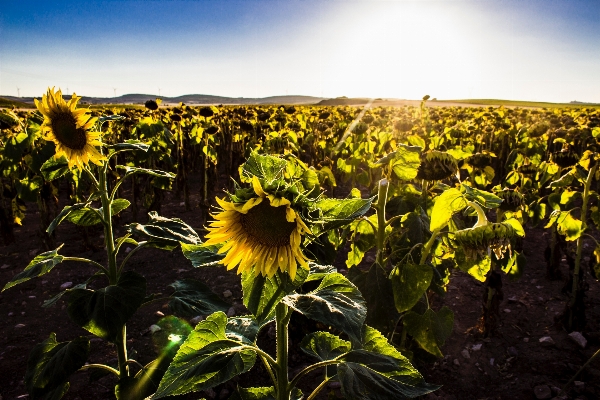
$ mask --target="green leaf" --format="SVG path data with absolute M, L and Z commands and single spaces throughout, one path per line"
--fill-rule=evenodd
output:
M 70 213 L 82 209 L 88 205 L 85 203 L 78 203 L 71 206 L 65 206 L 61 212 L 55 217 L 48 227 L 46 231 L 50 236 L 54 230 L 64 219 L 68 217 Z
M 365 214 L 370 208 L 374 197 L 369 199 L 322 199 L 314 203 L 313 209 L 321 212 L 319 219 L 314 221 L 319 232 L 322 232 L 343 226 L 351 222 Z
M 418 265 L 410 263 L 395 267 L 391 274 L 391 278 L 396 309 L 400 313 L 410 310 L 419 300 L 428 288 L 433 277 L 433 272 L 432 268 L 426 265 Z
M 341 339 L 337 336 L 326 332 L 314 332 L 305 336 L 300 344 L 300 348 L 308 355 L 315 357 L 321 361 L 331 360 L 351 350 L 351 343 Z
M 36 202 L 40 191 L 40 187 L 42 186 L 43 182 L 41 177 L 36 177 L 32 178 L 25 178 L 21 180 L 17 180 L 15 183 L 15 187 L 17 191 L 18 196 L 21 200 L 31 202 Z
M 147 224 L 132 223 L 125 226 L 128 232 L 134 234 L 134 233 L 147 236 L 159 242 L 166 242 L 166 244 L 176 245 L 180 242 L 188 244 L 198 244 L 202 243 L 199 236 L 191 227 L 181 220 L 177 218 L 171 219 L 159 216 L 155 211 L 148 213 L 149 219 Z
M 463 194 L 458 189 L 452 188 L 443 192 L 440 196 L 436 197 L 431 216 L 430 229 L 432 232 L 443 228 L 449 221 L 453 214 L 467 207 L 467 202 Z
M 389 332 L 394 328 L 399 316 L 394 308 L 390 303 L 393 298 L 393 293 L 392 282 L 388 278 L 388 274 L 383 268 L 376 264 L 373 264 L 367 273 L 360 272 L 352 272 L 348 277 L 357 287 L 364 298 L 368 309 L 367 318 L 364 322 L 385 332 Z M 354 271 L 354 269 L 349 270 Z
M 199 323 L 179 349 L 173 361 L 161 381 L 158 390 L 151 398 L 154 399 L 208 389 L 229 380 L 235 376 L 247 371 L 254 365 L 256 358 L 256 353 L 250 348 L 244 346 L 240 343 L 227 339 L 226 334 L 227 317 L 224 313 L 218 312 L 211 315 L 205 320 Z
M 423 315 L 420 315 L 415 312 L 411 311 L 405 314 L 403 321 L 404 326 L 408 334 L 412 336 L 415 341 L 426 351 L 438 357 L 444 357 L 440 350 L 452 331 L 454 320 L 453 312 L 445 306 L 436 313 L 431 309 L 427 309 Z
M 462 184 L 461 187 L 464 191 L 464 195 L 468 200 L 472 201 L 476 201 L 482 205 L 487 208 L 498 208 L 503 200 L 497 196 L 491 193 L 474 188 L 464 184 Z
M 476 279 L 481 282 L 483 282 L 486 280 L 486 276 L 489 271 L 491 267 L 491 256 L 486 256 L 482 258 L 474 258 L 476 259 L 466 258 L 463 253 L 461 256 L 456 258 L 457 266 L 463 271 L 474 277 Z
M 121 276 L 116 285 L 110 285 L 97 291 L 86 289 L 76 289 L 69 292 L 67 313 L 75 323 L 95 335 L 109 341 L 114 342 L 124 325 L 144 301 L 146 290 L 146 281 L 144 277 L 133 271 L 125 271 Z
M 51 181 L 59 178 L 65 175 L 69 171 L 68 162 L 66 158 L 63 156 L 57 160 L 53 157 L 47 160 L 42 166 L 40 171 L 43 177 L 47 181 Z
M 338 364 L 338 379 L 340 380 L 342 396 L 347 399 L 358 400 L 392 400 L 414 398 L 430 393 L 440 388 L 440 386 L 427 384 L 424 381 L 417 385 L 409 385 L 387 376 L 357 363 L 351 362 Z
M 282 179 L 287 166 L 287 161 L 281 158 L 269 155 L 261 155 L 256 152 L 252 152 L 250 156 L 244 164 L 240 168 L 240 174 L 243 180 L 250 181 L 254 175 L 261 180 L 267 185 L 278 179 Z
M 578 239 L 583 233 L 583 222 L 573 217 L 570 213 L 570 211 L 554 211 L 551 215 L 548 223 L 544 228 L 548 228 L 556 224 L 557 226 L 558 233 L 564 236 L 567 241 L 573 241 Z
M 141 151 L 146 152 L 149 150 L 150 146 L 138 140 L 130 139 L 132 140 L 126 140 L 125 142 L 121 143 L 114 144 L 107 146 L 111 153 L 115 153 L 125 151 Z
M 213 266 L 219 263 L 225 256 L 225 254 L 218 254 L 218 251 L 223 245 L 188 244 L 181 242 L 180 244 L 184 256 L 192 262 L 192 266 L 196 268 L 200 267 Z
M 307 294 L 292 294 L 283 298 L 282 302 L 307 317 L 345 332 L 354 343 L 360 343 L 362 327 L 366 317 L 366 304 L 358 288 L 342 275 L 338 273 L 333 273 L 324 278 L 317 289 Z
M 526 266 L 526 259 L 524 255 L 518 252 L 513 251 L 511 257 L 505 257 L 499 261 L 502 269 L 509 277 L 509 279 L 514 280 L 518 280 L 522 275 Z
M 398 361 L 397 368 L 393 374 L 396 379 L 408 384 L 417 385 L 423 381 L 423 377 L 416 368 L 414 368 L 408 359 L 403 355 L 392 345 L 388 341 L 379 331 L 369 326 L 365 326 L 363 337 L 363 349 L 372 352 L 380 354 L 397 359 Z
M 507 223 L 513 227 L 517 235 L 523 237 L 525 236 L 525 232 L 520 222 L 515 218 L 509 218 L 505 220 L 504 219 L 503 223 Z
M 305 281 L 306 282 L 320 280 L 332 273 L 336 273 L 337 269 L 333 266 L 329 265 L 321 265 L 311 261 L 308 262 L 309 268 L 309 274 Z
M 149 175 L 160 178 L 175 179 L 176 175 L 172 173 L 160 170 L 156 170 L 136 167 L 132 167 L 119 165 L 116 168 L 125 170 L 125 176 L 123 179 L 134 174 L 138 174 L 140 173 Z
M 576 173 L 576 169 L 571 169 L 557 180 L 551 182 L 549 186 L 548 187 L 552 189 L 570 186 L 575 178 Z
M 253 343 L 256 339 L 261 326 L 259 326 L 254 318 L 250 316 L 242 316 L 240 317 L 234 317 L 228 318 L 226 329 L 226 336 L 240 342 L 249 343 Z
M 408 181 L 412 180 L 416 177 L 421 161 L 420 157 L 422 148 L 417 146 L 410 146 L 399 144 L 397 150 L 391 154 L 395 156 L 388 162 L 396 176 L 401 180 Z M 376 163 L 380 165 L 385 158 L 380 160 Z
M 231 400 L 276 400 L 276 392 L 274 387 L 260 387 L 244 388 L 238 387 L 236 392 L 228 399 Z M 301 390 L 297 388 L 293 388 L 290 396 L 290 400 L 303 400 L 303 394 Z
M 133 377 L 119 380 L 115 388 L 115 395 L 118 400 L 143 400 L 150 396 L 155 392 L 173 357 L 166 357 L 162 356 L 149 363 Z
M 35 257 L 24 270 L 13 277 L 4 287 L 2 291 L 6 290 L 23 282 L 30 280 L 30 279 L 44 275 L 50 272 L 55 266 L 63 261 L 64 257 L 58 254 L 63 245 L 60 245 L 57 249 L 43 253 Z
M 25 385 L 32 398 L 60 399 L 65 394 L 68 389 L 68 385 L 67 381 L 70 376 L 85 364 L 89 355 L 90 344 L 87 338 L 81 337 L 72 341 L 57 343 L 55 334 L 51 333 L 48 339 L 34 347 L 30 353 L 27 365 L 27 370 L 25 374 Z
M 254 277 L 254 271 L 242 273 L 243 303 L 247 308 L 255 317 L 258 324 L 261 325 L 274 317 L 276 306 L 282 298 L 292 292 L 303 283 L 292 282 L 289 274 L 278 271 L 273 277 L 265 277 L 260 274 Z M 299 268 L 297 272 L 296 280 L 298 280 L 300 274 L 305 269 Z
M 208 315 L 218 311 L 227 311 L 231 305 L 224 301 L 207 286 L 202 282 L 190 279 L 185 279 L 177 281 L 168 286 L 175 290 L 171 297 L 169 304 L 169 310 L 174 314 L 185 317 L 193 317 L 199 315 Z
M 80 226 L 93 226 L 102 222 L 101 216 L 103 213 L 102 207 L 98 209 L 93 209 L 89 207 L 85 207 L 80 209 L 71 211 L 66 218 L 73 223 Z M 115 199 L 111 204 L 111 212 L 113 216 L 116 215 L 125 209 L 129 207 L 130 203 L 127 199 Z

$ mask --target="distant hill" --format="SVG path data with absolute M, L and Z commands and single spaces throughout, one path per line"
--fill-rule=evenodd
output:
M 164 104 L 178 104 L 182 102 L 188 105 L 205 104 L 293 104 L 299 105 L 308 104 L 316 104 L 325 98 L 318 97 L 294 95 L 282 96 L 274 96 L 262 98 L 246 98 L 242 97 L 238 98 L 197 94 L 193 94 L 174 97 L 169 97 L 144 94 L 128 94 L 117 97 L 109 98 L 82 96 L 79 104 L 143 104 L 147 101 L 156 99 L 157 97 L 162 99 Z M 33 97 L 0 96 L 8 101 L 33 104 Z M 63 96 L 67 99 L 71 96 Z
M 21 99 L 17 97 L 10 97 L 10 99 L 7 95 L 7 97 L 0 97 L 0 108 L 12 108 L 13 106 L 17 108 L 35 108 L 35 107 L 32 99 L 31 103 L 26 103 L 22 101 L 12 99 Z

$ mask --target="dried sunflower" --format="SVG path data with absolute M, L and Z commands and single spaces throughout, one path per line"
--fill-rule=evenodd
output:
M 79 97 L 73 94 L 71 99 L 67 102 L 63 99 L 61 90 L 55 91 L 49 88 L 41 101 L 34 100 L 37 108 L 44 115 L 44 121 L 41 127 L 41 131 L 45 139 L 52 141 L 56 144 L 55 158 L 59 158 L 64 155 L 68 161 L 69 167 L 76 165 L 80 169 L 91 161 L 100 166 L 105 157 L 98 152 L 94 146 L 101 146 L 100 133 L 89 131 L 98 119 L 87 114 L 89 110 L 76 108 Z
M 435 150 L 429 150 L 421 155 L 421 161 L 416 178 L 419 179 L 423 179 L 428 181 L 443 180 L 455 174 L 458 170 L 458 165 L 456 159 L 451 155 L 447 153 Z
M 254 267 L 256 272 L 269 277 L 273 276 L 279 270 L 289 273 L 290 277 L 294 280 L 298 264 L 303 268 L 308 269 L 308 260 L 301 251 L 300 246 L 303 233 L 311 233 L 298 214 L 292 207 L 292 203 L 288 199 L 271 194 L 267 194 L 263 189 L 258 178 L 254 177 L 252 183 L 255 196 L 242 203 L 229 202 L 223 199 L 216 199 L 223 210 L 214 216 L 215 221 L 210 224 L 208 231 L 206 245 L 224 244 L 219 253 L 228 253 L 222 262 L 229 270 L 238 267 L 238 273 L 249 271 Z
M 482 209 L 475 203 L 469 202 L 469 205 L 475 208 L 478 214 L 478 221 L 473 227 L 454 232 L 454 238 L 470 258 L 474 258 L 478 255 L 486 256 L 488 248 L 493 251 L 497 259 L 502 259 L 507 250 L 512 254 L 511 240 L 517 236 L 517 232 L 511 224 L 505 222 L 499 223 L 490 223 L 487 219 Z

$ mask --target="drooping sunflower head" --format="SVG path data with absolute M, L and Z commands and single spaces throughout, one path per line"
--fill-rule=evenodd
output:
M 503 200 L 499 207 L 502 211 L 515 211 L 522 206 L 523 202 L 523 195 L 517 191 L 513 189 L 504 188 L 504 189 L 495 191 L 496 195 Z
M 92 132 L 91 129 L 96 122 L 97 118 L 91 117 L 88 109 L 77 109 L 77 103 L 80 98 L 75 93 L 67 103 L 63 98 L 61 90 L 55 91 L 49 88 L 41 101 L 34 100 L 37 107 L 44 117 L 44 121 L 41 127 L 41 131 L 44 139 L 52 141 L 56 144 L 55 158 L 59 158 L 64 155 L 67 159 L 70 167 L 76 166 L 81 169 L 91 161 L 96 164 L 101 165 L 101 161 L 106 158 L 98 152 L 94 146 L 101 146 L 100 132 Z
M 289 273 L 290 277 L 294 280 L 298 265 L 303 268 L 308 269 L 308 260 L 300 248 L 302 236 L 310 231 L 288 198 L 275 194 L 269 194 L 264 190 L 258 178 L 252 177 L 252 190 L 247 190 L 251 197 L 243 200 L 237 196 L 230 196 L 230 201 L 223 199 L 216 199 L 222 210 L 213 216 L 216 220 L 209 225 L 206 245 L 224 244 L 218 252 L 227 254 L 221 262 L 229 269 L 238 268 L 238 273 L 254 271 L 268 277 L 273 276 L 278 270 Z
M 445 179 L 455 174 L 458 169 L 458 165 L 456 159 L 451 155 L 447 153 L 435 150 L 429 150 L 421 155 L 421 161 L 416 178 L 432 181 Z
M 515 229 L 509 223 L 487 223 L 487 224 L 461 230 L 454 232 L 455 239 L 469 257 L 475 257 L 479 255 L 485 256 L 489 247 L 492 250 L 498 259 L 502 259 L 507 250 L 511 253 L 511 241 L 517 234 Z

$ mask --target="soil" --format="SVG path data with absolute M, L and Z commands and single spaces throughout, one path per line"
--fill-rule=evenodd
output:
M 440 390 L 425 397 L 431 399 L 536 399 L 534 387 L 546 384 L 554 396 L 600 346 L 600 284 L 587 274 L 589 289 L 586 300 L 588 323 L 582 334 L 588 341 L 586 348 L 580 348 L 554 320 L 563 309 L 567 296 L 561 293 L 564 282 L 546 280 L 544 253 L 548 240 L 541 228 L 528 230 L 524 245 L 528 266 L 522 278 L 514 283 L 504 279 L 504 300 L 500 303 L 501 321 L 497 334 L 490 338 L 478 337 L 468 329 L 475 326 L 481 313 L 482 283 L 459 271 L 453 273 L 446 298 L 433 298 L 434 309 L 446 305 L 455 312 L 454 331 L 442 349 L 444 359 L 419 359 L 414 362 L 428 382 L 444 385 Z M 59 342 L 85 335 L 91 339 L 90 363 L 116 363 L 114 346 L 89 334 L 68 319 L 65 300 L 60 300 L 51 308 L 41 308 L 42 303 L 61 291 L 60 286 L 68 282 L 78 285 L 96 271 L 86 263 L 69 262 L 57 265 L 50 274 L 23 283 L 0 294 L 0 400 L 27 399 L 23 378 L 29 353 L 32 347 L 55 332 Z M 239 276 L 221 267 L 194 269 L 178 248 L 173 253 L 149 248 L 134 255 L 127 267 L 144 275 L 148 284 L 147 293 L 170 293 L 167 285 L 179 279 L 190 278 L 203 281 L 232 305 L 231 313 L 242 316 L 246 311 L 241 301 L 241 288 Z M 1 287 L 25 267 L 34 256 L 46 251 L 38 235 L 39 216 L 35 204 L 29 204 L 23 225 L 15 230 L 16 242 L 0 248 L 0 283 Z M 143 364 L 151 361 L 155 353 L 148 328 L 170 313 L 165 302 L 154 303 L 138 311 L 127 325 L 128 348 L 131 356 Z M 88 258 L 101 263 L 105 260 L 102 231 L 99 227 L 90 227 L 87 232 L 95 249 L 86 246 L 82 229 L 64 221 L 57 229 L 56 244 L 65 243 L 60 254 Z M 107 376 L 91 382 L 89 372 L 80 372 L 72 376 L 70 389 L 64 399 L 114 399 L 115 377 Z M 227 399 L 236 386 L 269 386 L 268 375 L 258 362 L 251 371 L 207 392 L 180 396 L 184 399 L 212 398 Z M 191 211 L 186 211 L 182 199 L 177 199 L 172 193 L 165 196 L 160 214 L 166 217 L 179 217 L 201 233 L 204 217 L 198 205 L 197 188 L 192 180 Z M 596 359 L 577 379 L 578 383 L 569 388 L 567 398 L 591 399 L 600 398 L 600 359 Z M 296 349 L 301 337 L 302 325 L 307 322 L 295 317 L 291 325 L 291 376 L 312 361 Z M 274 351 L 273 333 L 266 328 L 258 341 L 270 352 Z M 115 226 L 120 227 L 132 220 L 131 212 L 125 211 L 115 220 Z M 302 389 L 308 394 L 318 382 L 318 375 L 307 378 Z M 319 397 L 325 399 L 330 392 L 340 398 L 339 389 L 332 385 Z M 340 252 L 335 265 L 344 266 L 345 252 Z M 539 340 L 547 335 L 555 344 L 544 346 Z M 568 270 L 567 263 L 563 261 L 562 272 L 565 277 Z M 117 228 L 117 236 L 124 234 L 124 228 Z M 60 203 L 60 209 L 68 203 L 65 197 Z M 222 293 L 231 290 L 231 296 L 226 298 Z M 124 198 L 132 198 L 126 191 Z M 99 282 L 91 287 L 101 287 Z

